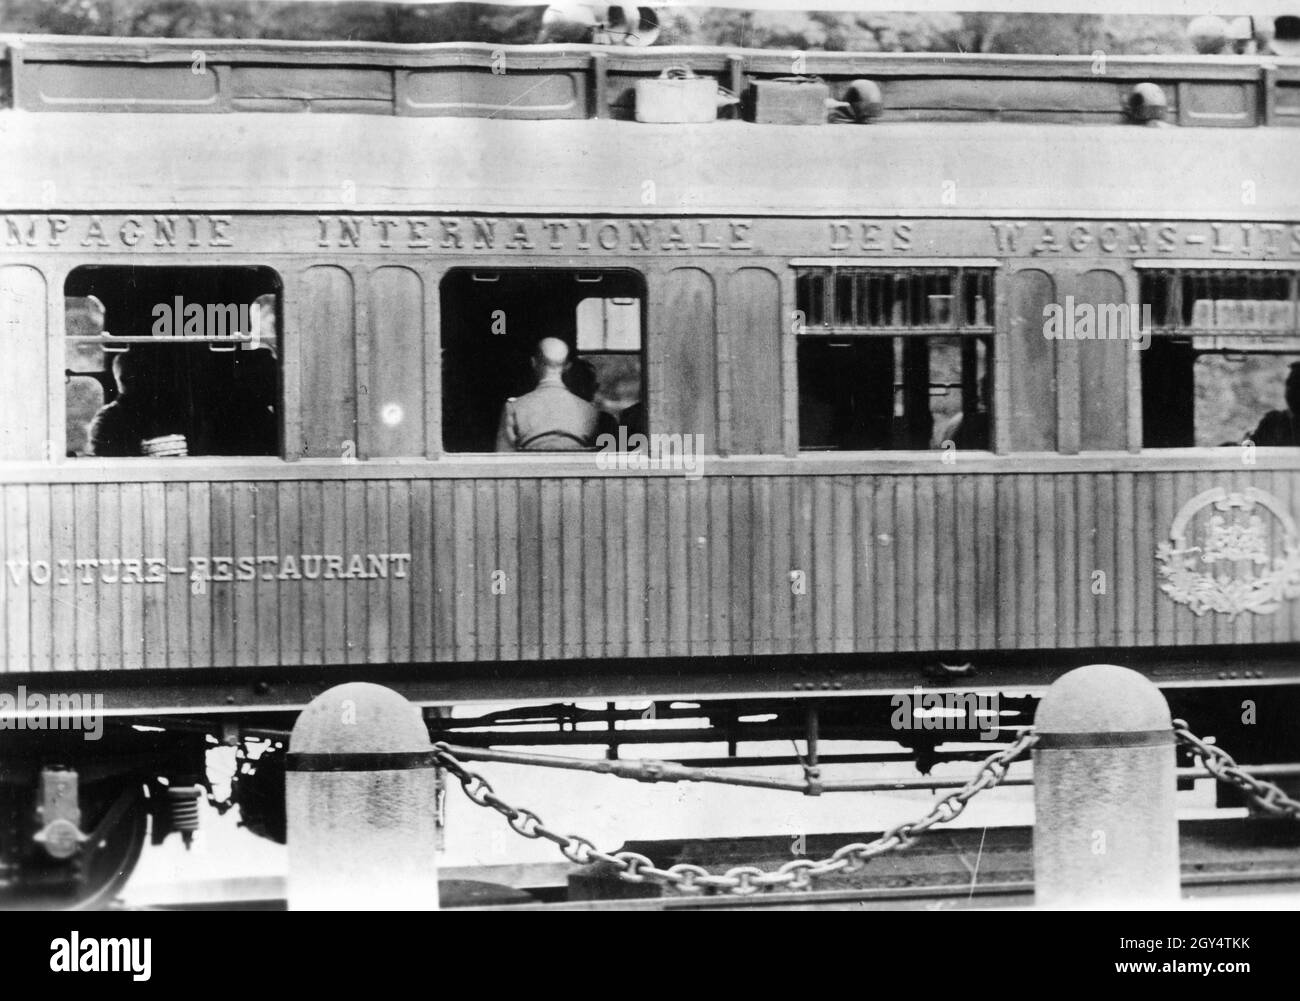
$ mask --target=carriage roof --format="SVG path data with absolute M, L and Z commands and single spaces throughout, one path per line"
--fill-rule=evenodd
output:
M 1090 58 L 806 53 L 806 73 L 822 77 L 837 95 L 855 77 L 881 82 L 887 117 L 868 125 L 777 126 L 730 120 L 702 125 L 651 125 L 626 120 L 633 83 L 677 64 L 734 84 L 789 74 L 791 53 L 716 49 L 320 43 L 0 37 L 0 58 L 10 62 L 10 91 L 0 96 L 0 159 L 21 168 L 0 173 L 0 211 L 321 211 L 629 215 L 982 215 L 1015 217 L 1300 220 L 1293 165 L 1299 158 L 1300 60 L 1113 57 L 1099 74 Z M 1175 124 L 1125 125 L 1121 97 L 1142 81 L 1158 81 L 1170 98 Z M 652 203 L 643 197 L 646 180 L 655 183 Z
M 7 211 L 359 211 L 621 214 L 852 215 L 874 213 L 1092 217 L 1300 219 L 1300 191 L 1294 183 L 1294 165 L 1300 157 L 1300 130 L 1214 130 L 912 123 L 848 127 L 757 126 L 740 123 L 689 126 L 590 121 L 501 121 L 258 114 L 236 116 L 83 114 L 47 116 L 0 112 L 0 160 L 22 166 L 0 176 L 0 203 Z M 956 205 L 940 204 L 947 181 L 956 182 Z M 655 182 L 654 205 L 642 201 L 644 180 Z M 1243 205 L 1243 182 L 1253 182 L 1256 203 Z M 41 186 L 50 177 L 58 180 L 53 205 Z M 348 181 L 356 200 L 344 205 L 340 193 Z

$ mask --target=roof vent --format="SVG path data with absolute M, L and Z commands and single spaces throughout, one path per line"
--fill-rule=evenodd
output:
M 844 101 L 849 107 L 857 123 L 865 123 L 883 115 L 883 97 L 880 86 L 872 80 L 858 79 L 851 82 L 844 94 Z
M 1168 108 L 1167 98 L 1161 86 L 1151 82 L 1143 82 L 1134 86 L 1129 94 L 1127 102 L 1127 113 L 1137 123 L 1148 124 L 1164 121 Z

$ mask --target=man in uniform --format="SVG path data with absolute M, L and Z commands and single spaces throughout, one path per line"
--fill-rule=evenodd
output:
M 563 376 L 569 365 L 569 349 L 565 341 L 547 336 L 539 342 L 533 360 L 533 368 L 538 380 L 536 388 L 521 397 L 507 399 L 500 420 L 496 446 L 496 451 L 559 451 L 585 449 L 591 446 L 598 426 L 598 412 L 595 406 L 571 392 L 564 385 Z
M 1249 437 L 1257 446 L 1268 447 L 1300 447 L 1300 361 L 1291 364 L 1285 387 L 1285 401 L 1288 409 L 1277 411 L 1272 411 L 1265 415 L 1255 431 Z

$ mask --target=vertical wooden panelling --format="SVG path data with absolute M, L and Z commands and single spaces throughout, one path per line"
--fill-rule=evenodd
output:
M 1097 474 L 1092 477 L 1092 506 L 1089 521 L 1093 557 L 1091 563 L 1083 568 L 1086 572 L 1089 585 L 1088 606 L 1095 610 L 1093 640 L 1100 645 L 1110 645 L 1118 642 L 1120 622 L 1119 570 L 1116 561 L 1117 543 L 1115 530 L 1117 482 L 1114 474 Z M 1103 576 L 1095 577 L 1094 571 L 1100 571 Z
M 709 523 L 708 544 L 711 582 L 710 609 L 709 652 L 715 655 L 726 655 L 732 650 L 731 595 L 733 584 L 730 542 L 732 530 L 730 523 L 730 495 L 733 484 L 728 480 L 715 478 L 700 482 L 708 492 L 709 504 Z
M 114 562 L 109 554 L 121 554 L 120 486 L 116 484 L 105 484 L 98 487 L 96 495 L 98 539 L 94 551 L 101 560 L 108 559 L 110 565 L 98 567 L 96 590 L 98 597 L 98 641 L 101 654 L 101 667 L 122 667 L 124 661 L 122 638 L 123 621 L 120 579 L 120 557 Z
M 143 588 L 138 583 L 128 583 L 138 578 L 138 566 L 126 563 L 127 559 L 137 560 L 143 546 L 143 518 L 142 485 L 137 483 L 122 484 L 120 492 L 120 545 L 113 554 L 121 557 L 118 577 L 122 615 L 121 647 L 122 651 L 122 667 L 139 668 L 144 667 L 144 601 Z
M 1077 612 L 1080 604 L 1079 571 L 1082 546 L 1077 518 L 1076 490 L 1087 485 L 1086 476 L 1062 476 L 1050 477 L 1056 516 L 1056 577 L 1052 589 L 1055 593 L 1054 633 L 1056 646 L 1071 648 L 1079 645 Z
M 418 479 L 410 483 L 410 548 L 411 556 L 409 610 L 411 629 L 411 659 L 418 663 L 432 661 L 435 656 L 434 645 L 435 611 L 438 605 L 435 589 L 434 564 L 434 539 L 432 485 L 427 479 Z M 522 601 L 521 583 L 517 575 L 512 579 L 517 603 Z M 518 656 L 526 657 L 521 648 Z
M 143 599 L 144 633 L 144 667 L 156 669 L 169 667 L 169 654 L 167 584 L 144 583 L 138 586 Z M 168 528 L 165 485 L 161 483 L 145 483 L 142 488 L 143 540 L 142 549 L 128 555 L 151 559 L 165 553 Z M 145 575 L 152 577 L 146 565 Z
M 997 645 L 1000 599 L 1002 584 L 998 572 L 998 540 L 1000 533 L 996 477 L 985 475 L 978 478 L 976 488 L 976 508 L 978 515 L 975 520 L 976 551 L 975 556 L 975 588 L 977 623 L 977 637 L 975 645 L 980 648 L 991 649 Z
M 687 520 L 684 526 L 686 536 L 687 598 L 686 621 L 682 623 L 687 640 L 687 652 L 695 656 L 707 655 L 709 651 L 710 625 L 710 539 L 708 486 L 705 480 L 681 481 L 674 478 L 674 489 L 684 493 Z
M 728 534 L 725 541 L 729 548 L 731 578 L 728 596 L 728 615 L 732 649 L 736 654 L 745 655 L 754 653 L 757 628 L 754 586 L 755 564 L 761 558 L 758 551 L 761 537 L 756 530 L 754 521 L 753 480 L 731 480 L 728 484 L 729 509 L 728 516 Z
M 211 599 L 211 582 L 206 579 L 206 574 L 201 568 L 191 568 L 187 578 L 187 602 L 189 610 L 189 644 L 191 663 L 195 666 L 213 666 L 215 662 L 213 647 L 213 607 Z M 187 486 L 188 514 L 187 550 L 189 555 L 207 558 L 213 551 L 211 528 L 212 520 L 212 485 L 193 482 Z
M 631 657 L 645 656 L 648 648 L 649 592 L 650 581 L 649 570 L 652 554 L 663 549 L 659 542 L 651 543 L 647 528 L 647 481 L 639 479 L 629 479 L 622 482 L 626 492 L 625 517 L 627 603 L 627 655 Z
M 455 659 L 464 661 L 473 660 L 477 655 L 477 627 L 475 601 L 478 593 L 479 577 L 475 543 L 475 483 L 471 480 L 459 480 L 452 484 L 452 521 L 456 532 L 453 551 L 455 583 Z M 561 601 L 549 606 L 557 617 L 562 609 Z
M 279 603 L 279 584 L 277 578 L 280 554 L 290 551 L 282 543 L 279 532 L 280 485 L 273 483 L 252 484 L 256 489 L 253 495 L 254 523 L 254 555 L 258 558 L 255 580 L 247 586 L 253 595 L 256 615 L 255 644 L 259 664 L 273 665 L 281 662 L 280 643 L 280 623 L 282 612 Z
M 781 309 L 779 279 L 771 270 L 747 266 L 736 271 L 726 279 L 724 314 L 727 318 L 731 384 L 730 403 L 730 449 L 733 454 L 781 453 L 783 449 L 781 394 L 781 352 L 782 320 L 788 312 Z
M 300 597 L 302 612 L 302 636 L 303 664 L 313 665 L 327 662 L 326 622 L 328 614 L 326 590 L 321 575 L 322 571 L 318 563 L 314 567 L 315 579 L 310 581 L 307 575 L 313 571 L 313 566 L 306 557 L 325 553 L 324 485 L 319 481 L 304 481 L 299 486 L 298 496 L 301 507 L 300 537 L 304 558 L 301 572 L 305 575 Z
M 307 586 L 300 580 L 290 579 L 290 567 L 282 565 L 274 589 L 272 603 L 278 620 L 270 625 L 278 634 L 278 655 L 281 663 L 296 664 L 303 662 L 305 607 Z M 319 551 L 307 549 L 304 544 L 302 491 L 305 485 L 309 491 L 314 486 L 309 483 L 287 482 L 280 485 L 276 493 L 276 531 L 280 544 L 279 552 L 294 559 L 294 567 L 301 576 L 301 555 Z
M 1149 621 L 1149 612 L 1139 607 L 1143 605 L 1142 592 L 1150 593 L 1154 583 L 1150 575 L 1143 577 L 1136 568 L 1135 561 L 1140 558 L 1135 545 L 1134 534 L 1136 527 L 1134 516 L 1134 475 L 1129 473 L 1114 474 L 1113 518 L 1108 522 L 1102 522 L 1103 531 L 1112 537 L 1114 571 L 1111 575 L 1111 586 L 1115 593 L 1116 640 L 1121 646 L 1139 642 L 1139 622 Z
M 582 530 L 583 520 L 583 496 L 581 480 L 567 479 L 560 486 L 560 556 L 563 587 L 556 603 L 546 607 L 559 610 L 562 617 L 562 656 L 566 659 L 582 658 L 585 654 L 584 639 L 586 623 L 586 611 L 584 607 L 583 568 L 584 542 Z
M 562 528 L 562 484 L 554 480 L 542 480 L 540 484 L 541 549 L 540 554 L 540 600 L 536 612 L 540 624 L 541 656 L 546 659 L 561 659 L 566 657 L 563 614 L 565 596 L 568 586 L 565 574 Z
M 371 331 L 369 391 L 362 400 L 370 409 L 371 454 L 375 456 L 421 456 L 426 451 L 425 318 L 425 292 L 419 273 L 407 267 L 385 266 L 376 269 L 370 277 L 370 308 L 368 312 Z
M 1092 474 L 1075 478 L 1066 477 L 1067 487 L 1074 494 L 1077 561 L 1074 565 L 1073 588 L 1077 596 L 1074 603 L 1076 645 L 1083 647 L 1105 645 L 1107 641 L 1099 639 L 1104 631 L 1099 625 L 1103 602 L 1109 606 L 1112 601 L 1112 572 L 1110 566 L 1103 566 L 1100 550 L 1098 515 L 1098 496 L 1102 488 L 1102 477 Z M 1104 590 L 1099 594 L 1097 584 L 1104 584 Z M 1099 571 L 1106 576 L 1100 578 L 1093 576 Z
M 893 527 L 890 532 L 890 546 L 895 552 L 895 586 L 896 646 L 905 649 L 914 649 L 917 642 L 916 556 L 918 526 L 915 477 L 900 476 L 894 479 Z
M 255 560 L 257 544 L 257 505 L 259 485 L 254 483 L 235 483 L 233 487 L 233 536 L 231 549 L 221 551 L 235 557 L 234 583 L 231 587 L 234 622 L 234 656 L 236 666 L 257 665 L 259 656 L 258 635 L 258 607 L 256 587 L 257 569 L 255 563 L 250 567 L 246 561 Z
M 752 598 L 753 620 L 750 626 L 753 654 L 769 654 L 775 651 L 775 626 L 778 606 L 775 597 L 783 572 L 782 565 L 775 560 L 774 541 L 771 531 L 774 517 L 773 508 L 773 479 L 761 476 L 750 481 L 751 511 L 749 520 L 753 539 L 750 584 Z
M 1036 638 L 1038 646 L 1052 646 L 1055 639 L 1057 610 L 1055 596 L 1058 584 L 1058 538 L 1057 526 L 1059 514 L 1056 505 L 1053 479 L 1049 476 L 1025 477 L 1032 486 L 1031 502 L 1033 509 L 1035 550 L 1035 572 L 1032 578 L 1036 609 Z
M 802 573 L 802 588 L 796 592 L 792 587 L 792 649 L 796 651 L 814 650 L 815 623 L 813 607 L 817 599 L 815 555 L 813 550 L 815 481 L 806 477 L 795 477 L 789 479 L 789 488 L 792 499 L 787 527 L 791 537 L 791 565 Z
M 369 597 L 365 584 L 357 585 L 345 577 L 341 588 L 344 596 L 344 610 L 345 662 L 350 664 L 365 663 L 369 655 L 368 642 L 371 614 Z M 343 555 L 343 574 L 348 573 L 350 554 L 364 554 L 367 550 L 367 528 L 368 524 L 367 483 L 363 481 L 349 481 L 344 484 L 343 524 L 344 534 L 340 548 L 332 551 Z M 466 534 L 473 540 L 472 527 Z
M 870 478 L 855 476 L 852 480 L 853 494 L 853 522 L 855 529 L 852 551 L 854 579 L 856 583 L 854 594 L 854 626 L 853 647 L 858 650 L 872 650 L 878 647 L 880 639 L 877 633 L 877 590 L 882 594 L 874 545 L 875 537 L 875 485 Z
M 666 652 L 673 656 L 684 656 L 689 654 L 691 611 L 691 550 L 694 540 L 690 535 L 690 528 L 686 480 L 674 477 L 661 477 L 661 483 L 667 495 L 667 522 L 662 536 L 667 542 L 668 561 L 667 568 L 667 615 L 665 625 Z
M 1132 340 L 1102 340 L 1066 342 L 1057 349 L 1067 348 L 1079 352 L 1079 409 L 1081 450 L 1120 450 L 1128 447 L 1128 370 L 1133 358 Z M 1113 271 L 1097 269 L 1086 272 L 1079 278 L 1077 302 L 1097 307 L 1098 324 L 1107 315 L 1106 306 L 1120 306 L 1126 316 L 1128 312 L 1123 278 Z
M 963 595 L 956 585 L 960 559 L 959 550 L 962 540 L 958 535 L 954 477 L 928 478 L 933 484 L 934 522 L 934 556 L 930 577 L 933 586 L 925 589 L 933 591 L 935 604 L 934 649 L 955 649 L 958 645 L 958 621 Z
M 716 359 L 715 294 L 712 276 L 701 268 L 684 267 L 671 269 L 662 279 L 662 291 L 656 298 L 661 305 L 649 311 L 651 338 L 648 345 L 650 366 L 649 427 L 654 433 L 703 435 L 705 453 L 716 452 Z
M 48 488 L 51 514 L 51 545 L 50 560 L 52 568 L 51 584 L 52 644 L 52 669 L 62 671 L 78 669 L 77 644 L 77 608 L 78 586 L 75 581 L 75 523 L 77 519 L 73 486 L 60 484 Z M 4 662 L 2 645 L 0 645 L 0 666 Z
M 627 481 L 620 479 L 598 481 L 603 496 L 605 512 L 604 592 L 600 597 L 600 606 L 604 612 L 605 644 L 606 655 L 610 657 L 627 657 L 627 640 L 630 610 L 628 600 L 627 576 L 626 495 Z
M 1117 525 L 1115 529 L 1123 535 L 1129 559 L 1120 563 L 1121 567 L 1131 567 L 1136 597 L 1134 642 L 1144 645 L 1153 644 L 1156 633 L 1157 597 L 1161 605 L 1166 599 L 1158 591 L 1152 554 L 1151 539 L 1156 539 L 1154 483 L 1150 476 L 1130 476 L 1132 492 L 1129 510 L 1131 520 Z
M 954 644 L 957 648 L 968 649 L 976 647 L 979 642 L 977 628 L 980 591 L 977 582 L 981 554 L 977 532 L 978 523 L 991 517 L 993 511 L 979 508 L 975 478 L 968 475 L 958 476 L 955 486 L 955 568 L 956 632 Z
M 518 638 L 520 658 L 526 660 L 536 659 L 542 656 L 543 634 L 540 612 L 542 599 L 543 549 L 542 541 L 541 480 L 525 480 L 520 482 L 518 509 L 519 533 L 518 566 Z
M 1040 538 L 1038 516 L 1043 513 L 1038 509 L 1036 494 L 1036 476 L 1018 475 L 1014 478 L 1015 490 L 1015 522 L 1020 542 L 1017 553 L 1017 563 L 1014 580 L 1017 592 L 1017 634 L 1022 642 L 1034 646 L 1039 645 L 1039 631 L 1041 622 L 1038 613 L 1041 582 L 1039 572 L 1039 549 L 1050 544 L 1047 540 Z
M 808 594 L 811 599 L 812 643 L 811 648 L 819 652 L 828 652 L 834 648 L 835 624 L 835 525 L 833 483 L 830 477 L 819 477 L 812 481 L 811 499 L 812 513 L 809 527 L 812 550 Z
M 0 266 L 0 364 L 0 460 L 44 460 L 54 458 L 51 445 L 47 445 L 51 425 L 49 383 L 49 344 L 61 344 L 62 331 L 52 331 L 48 328 L 46 279 L 35 267 L 23 265 Z
M 503 659 L 513 659 L 520 656 L 519 620 L 520 606 L 519 568 L 520 528 L 519 499 L 520 481 L 516 480 L 498 481 L 496 501 L 497 525 L 497 561 L 495 569 L 500 571 L 501 586 L 493 591 L 492 598 L 497 610 L 497 644 L 498 656 Z M 400 650 L 394 649 L 394 658 L 400 658 Z
M 1249 470 L 1232 475 L 1184 471 L 855 476 L 623 477 L 415 480 L 9 485 L 0 490 L 0 539 L 5 550 L 0 661 L 8 671 L 408 662 L 881 651 L 1287 643 L 1298 634 L 1296 602 L 1271 615 L 1198 616 L 1160 592 L 1154 554 L 1182 503 L 1212 486 L 1266 489 L 1293 507 L 1297 490 L 1292 473 Z M 409 553 L 405 577 L 366 574 L 369 554 Z M 214 579 L 190 582 L 190 559 L 207 560 Z M 145 583 L 153 558 L 165 565 L 165 581 Z
M 581 516 L 576 522 L 568 523 L 569 531 L 581 527 L 583 544 L 579 590 L 583 609 L 582 615 L 584 626 L 583 655 L 590 658 L 599 658 L 605 655 L 605 634 L 609 613 L 607 608 L 604 581 L 606 569 L 606 512 L 604 503 L 603 480 L 587 479 L 580 482 L 581 502 Z
M 191 596 L 190 591 L 188 486 L 183 483 L 168 483 L 163 486 L 163 503 L 165 534 L 162 546 L 152 551 L 165 559 L 167 577 L 163 597 L 166 626 L 166 646 L 167 666 L 174 668 L 189 667 L 193 662 L 190 631 Z M 183 571 L 175 574 L 174 569 Z M 298 663 L 296 656 L 292 662 Z
M 897 500 L 898 477 L 879 478 L 873 483 L 872 514 L 874 533 L 868 553 L 868 578 L 875 587 L 873 647 L 878 650 L 895 650 L 904 645 L 899 624 L 898 609 L 899 549 L 897 537 L 895 511 Z
M 496 494 L 498 485 L 497 481 L 484 479 L 475 484 L 474 512 L 471 531 L 467 532 L 476 543 L 474 563 L 476 568 L 471 581 L 475 607 L 478 656 L 489 658 L 494 656 L 499 634 L 499 587 L 494 587 L 495 574 L 502 568 L 499 554 Z
M 46 671 L 51 669 L 53 654 L 52 608 L 52 586 L 49 580 L 37 582 L 44 574 L 49 573 L 49 558 L 52 541 L 52 532 L 49 485 L 40 484 L 27 487 L 27 557 L 29 564 L 24 575 L 28 595 L 29 609 L 31 666 L 34 671 Z M 37 570 L 37 560 L 41 562 L 41 570 Z
M 833 540 L 832 549 L 834 591 L 831 649 L 835 652 L 852 652 L 854 648 L 855 626 L 855 557 L 857 549 L 855 514 L 856 508 L 853 479 L 841 475 L 833 480 L 834 504 L 834 517 L 830 532 Z
M 29 672 L 35 667 L 32 662 L 31 583 L 25 569 L 32 559 L 27 536 L 28 508 L 27 487 L 20 485 L 4 487 L 4 534 L 6 614 L 4 623 L 10 670 L 17 672 Z
M 949 599 L 950 595 L 940 596 L 935 586 L 938 578 L 938 551 L 936 546 L 937 516 L 936 505 L 939 486 L 934 476 L 913 476 L 914 575 L 912 587 L 916 609 L 916 647 L 923 649 L 938 649 L 941 645 L 937 640 L 939 601 Z
M 1042 336 L 1044 307 L 1055 300 L 1056 291 L 1053 277 L 1041 270 L 1022 270 L 1009 277 L 1011 309 L 1010 336 L 1000 341 L 1005 347 L 1006 365 L 999 368 L 1001 388 L 994 387 L 999 401 L 1014 401 L 1014 406 L 1003 411 L 1006 415 L 1007 447 L 1012 451 L 1051 451 L 1056 449 L 1057 391 L 1055 383 L 1055 343 Z
M 356 628 L 356 623 L 349 618 L 352 609 L 346 598 L 346 585 L 343 580 L 327 577 L 329 570 L 323 569 L 320 587 L 322 594 L 323 618 L 319 626 L 322 636 L 321 642 L 324 660 L 328 664 L 342 664 L 350 661 L 347 639 L 350 630 Z M 340 554 L 346 551 L 346 483 L 338 481 L 322 481 L 321 486 L 321 554 Z
M 357 455 L 356 339 L 354 329 L 354 295 L 352 278 L 345 269 L 330 264 L 307 268 L 303 274 L 299 328 L 302 398 L 301 430 L 304 455 L 310 457 L 337 458 Z
M 367 663 L 390 663 L 391 635 L 391 609 L 395 596 L 390 566 L 382 573 L 376 570 L 366 583 L 352 585 L 358 593 L 365 593 L 368 614 L 365 641 Z M 358 548 L 349 551 L 365 555 L 391 553 L 394 540 L 391 534 L 388 496 L 391 484 L 384 481 L 365 482 L 365 511 L 364 534 Z
M 454 661 L 456 653 L 456 584 L 457 564 L 456 543 L 457 529 L 453 499 L 454 481 L 443 480 L 432 483 L 432 520 L 434 535 L 433 571 L 435 584 L 432 599 L 434 603 L 434 626 L 433 635 L 435 660 Z
M 206 584 L 207 594 L 211 609 L 212 660 L 213 666 L 228 666 L 235 663 L 235 640 L 233 572 L 228 559 L 234 552 L 234 485 L 222 482 L 212 484 L 210 510 L 211 578 Z M 228 560 L 223 568 L 221 562 L 222 558 Z

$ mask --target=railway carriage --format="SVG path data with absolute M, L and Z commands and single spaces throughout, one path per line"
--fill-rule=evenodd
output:
M 1263 409 L 1280 409 L 1288 364 L 1298 360 L 1300 61 L 895 56 L 806 53 L 799 68 L 825 85 L 844 123 L 772 124 L 746 102 L 708 124 L 636 122 L 636 86 L 680 65 L 739 94 L 791 75 L 787 54 L 725 50 L 132 42 L 14 37 L 0 49 L 0 535 L 1 883 L 11 895 L 96 903 L 121 885 L 147 834 L 190 829 L 207 747 L 284 736 L 298 710 L 332 682 L 372 679 L 427 707 L 432 729 L 490 743 L 743 742 L 793 737 L 898 741 L 927 769 L 959 734 L 891 728 L 890 696 L 917 691 L 1002 693 L 1007 727 L 1027 721 L 1035 694 L 1071 666 L 1104 659 L 1140 669 L 1247 761 L 1292 760 L 1300 630 L 1300 449 L 1250 441 Z M 572 454 L 493 453 L 502 401 L 527 389 L 526 358 L 541 336 L 562 337 L 591 368 L 596 402 L 614 417 L 641 404 L 645 437 Z M 118 394 L 114 365 L 142 366 L 170 422 L 152 456 L 94 456 L 89 420 Z M 236 799 L 255 830 L 282 831 L 280 748 L 243 763 Z M 653 703 L 662 729 L 627 731 L 627 702 Z M 535 707 L 483 715 L 472 707 L 507 702 Z

